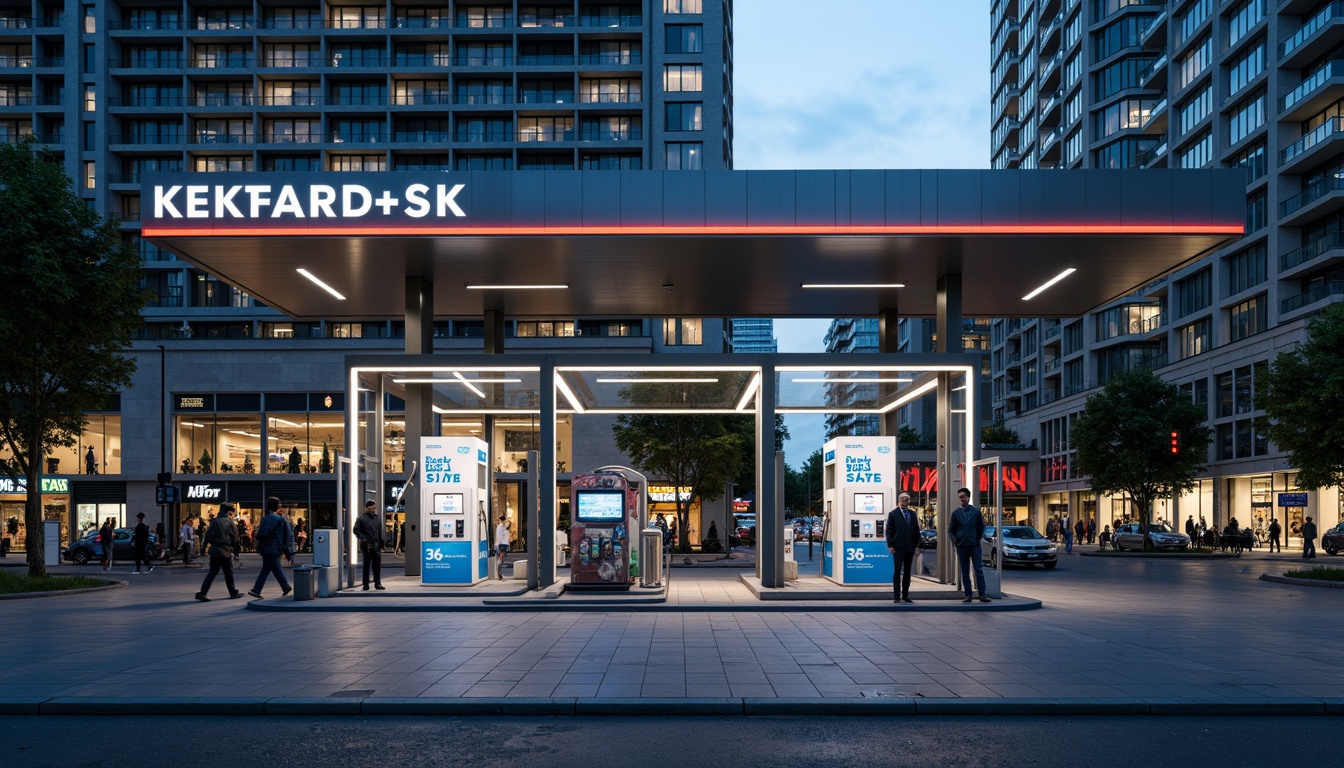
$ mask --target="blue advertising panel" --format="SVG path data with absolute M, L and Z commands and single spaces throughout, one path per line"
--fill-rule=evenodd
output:
M 1308 506 L 1308 493 L 1303 493 L 1290 492 L 1288 493 L 1278 493 L 1278 503 L 1280 507 L 1304 507 Z
M 478 567 L 477 579 L 484 579 L 488 577 L 488 546 L 486 541 L 480 541 L 478 544 L 477 561 Z
M 473 564 L 477 559 L 473 554 L 472 541 L 427 541 L 422 546 L 422 584 L 471 584 L 475 582 L 473 575 Z
M 876 541 L 844 541 L 844 584 L 891 584 L 893 576 L 894 568 L 893 560 L 884 540 Z

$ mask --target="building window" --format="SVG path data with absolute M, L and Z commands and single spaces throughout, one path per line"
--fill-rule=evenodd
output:
M 1188 133 L 1210 114 L 1212 107 L 1212 86 L 1208 85 L 1192 98 L 1179 107 L 1179 130 L 1181 135 Z
M 1213 5 L 1212 0 L 1197 0 L 1177 17 L 1179 28 L 1179 42 L 1183 43 L 1195 34 L 1211 13 Z
M 702 65 L 667 65 L 664 69 L 664 77 L 663 88 L 665 93 L 690 92 L 702 92 Z
M 703 53 L 703 25 L 697 24 L 670 24 L 665 27 L 665 35 L 666 53 L 673 54 L 680 54 Z
M 1267 281 L 1267 246 L 1263 242 L 1247 250 L 1226 257 L 1227 295 L 1233 296 Z
M 1183 317 L 1210 306 L 1212 300 L 1211 273 L 1210 269 L 1204 269 L 1198 273 L 1177 282 L 1175 286 L 1176 292 L 1176 317 Z
M 1211 347 L 1211 320 L 1206 317 L 1177 330 L 1178 353 L 1181 360 L 1207 352 Z
M 1180 168 L 1201 168 L 1209 164 L 1212 160 L 1212 152 L 1213 148 L 1211 131 L 1206 131 L 1201 137 L 1188 146 L 1180 155 Z
M 665 346 L 698 346 L 703 344 L 702 333 L 702 320 L 698 318 L 668 318 L 663 321 L 663 342 Z
M 698 14 L 702 13 L 702 0 L 663 0 L 663 9 L 665 14 L 673 15 L 676 14 Z
M 703 146 L 701 142 L 669 142 L 666 146 L 666 170 L 702 170 L 702 164 Z
M 1246 170 L 1248 184 L 1264 176 L 1267 170 L 1265 142 L 1261 140 L 1228 160 L 1229 167 L 1240 167 Z
M 1260 91 L 1234 107 L 1232 113 L 1229 124 L 1229 144 L 1233 145 L 1248 136 L 1265 122 L 1265 92 Z
M 1212 39 L 1206 35 L 1203 40 L 1176 62 L 1176 68 L 1178 88 L 1184 88 L 1192 83 L 1207 70 L 1212 61 L 1213 54 Z
M 1246 222 L 1245 228 L 1248 235 L 1265 227 L 1268 222 L 1267 192 L 1263 190 L 1249 196 L 1247 200 Z
M 1257 24 L 1264 18 L 1266 0 L 1244 0 L 1236 4 L 1228 15 L 1229 30 L 1228 35 L 1229 39 L 1228 46 L 1233 45 L 1242 38 Z
M 84 112 L 96 112 L 97 108 L 96 89 L 91 87 L 87 87 L 84 92 Z
M 85 161 L 83 165 L 84 171 L 83 175 L 84 189 L 96 189 L 96 161 Z
M 666 106 L 666 118 L 665 129 L 671 131 L 702 131 L 702 104 L 698 102 L 668 102 Z
M 1228 70 L 1228 94 L 1234 95 L 1264 71 L 1264 53 L 1265 45 L 1263 39 L 1241 57 L 1232 63 Z
M 1230 307 L 1229 310 L 1229 320 L 1230 340 L 1234 342 L 1267 330 L 1267 304 L 1266 295 L 1262 294 Z

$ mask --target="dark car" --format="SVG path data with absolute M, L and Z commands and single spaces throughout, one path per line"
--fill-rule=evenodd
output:
M 1039 564 L 1048 570 L 1057 567 L 1057 547 L 1032 527 L 1020 525 L 1011 525 L 1003 527 L 1003 563 L 1029 566 Z M 986 526 L 982 547 L 983 554 L 991 565 L 997 565 L 999 554 L 997 549 L 996 530 L 994 526 Z
M 1321 546 L 1328 554 L 1333 556 L 1344 550 L 1344 522 L 1326 531 L 1321 538 Z
M 63 556 L 77 564 L 85 564 L 91 561 L 101 561 L 101 547 L 98 540 L 98 531 L 94 530 L 65 548 Z M 114 529 L 113 560 L 132 560 L 134 556 L 134 548 L 131 538 L 134 530 L 125 528 Z M 160 558 L 163 553 L 155 533 L 150 533 L 150 540 L 147 553 L 151 560 Z
M 932 529 L 922 529 L 920 532 L 921 548 L 926 549 L 936 549 L 938 537 L 937 531 Z

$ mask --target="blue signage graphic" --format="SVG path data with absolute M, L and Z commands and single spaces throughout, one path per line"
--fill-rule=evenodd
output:
M 470 541 L 453 541 L 449 542 L 429 541 L 422 544 L 422 584 L 470 584 L 474 582 L 472 573 L 474 557 Z
M 478 546 L 477 560 L 478 566 L 478 578 L 483 579 L 488 577 L 488 549 L 486 541 L 479 541 Z
M 843 542 L 844 584 L 890 584 L 893 578 L 894 566 L 892 556 L 884 540 Z
M 1308 506 L 1308 493 L 1278 493 L 1278 505 L 1281 507 L 1304 507 Z
M 830 577 L 834 576 L 832 564 L 834 560 L 833 549 L 836 543 L 828 541 L 823 544 L 821 555 L 821 571 L 823 576 Z

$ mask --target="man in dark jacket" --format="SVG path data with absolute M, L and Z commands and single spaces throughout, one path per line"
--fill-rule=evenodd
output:
M 273 573 L 282 590 L 282 597 L 287 596 L 293 589 L 284 575 L 279 561 L 282 555 L 292 560 L 293 554 L 293 532 L 288 521 L 280 513 L 280 500 L 276 497 L 268 497 L 266 501 L 266 514 L 257 528 L 255 534 L 256 551 L 262 556 L 262 566 L 254 587 L 248 593 L 251 597 L 260 598 L 268 576 Z
M 888 513 L 885 534 L 887 545 L 893 556 L 893 586 L 895 602 L 913 603 L 909 593 L 913 567 L 918 560 L 921 542 L 917 515 L 909 508 L 910 496 L 903 492 L 899 497 L 897 507 Z
M 1316 559 L 1315 540 L 1317 537 L 1317 527 L 1312 517 L 1307 516 L 1301 528 L 1301 536 L 1303 543 L 1302 559 Z
M 990 598 L 986 595 L 981 544 L 985 528 L 983 518 L 978 508 L 970 504 L 970 490 L 962 487 L 958 492 L 960 506 L 952 512 L 949 527 L 949 536 L 956 547 L 965 597 L 963 603 L 973 602 L 972 593 L 971 571 L 974 571 L 976 589 L 980 602 L 990 603 Z M 1068 531 L 1066 518 L 1064 528 Z
M 142 561 L 147 567 L 147 572 L 152 572 L 154 567 L 148 554 L 150 531 L 149 527 L 144 521 L 145 513 L 137 513 L 138 522 L 133 531 L 132 541 L 135 563 L 134 573 L 138 574 L 142 572 L 141 567 Z
M 238 598 L 242 596 L 242 592 L 236 589 L 233 575 L 232 560 L 240 545 L 237 529 L 232 519 L 235 513 L 235 506 L 229 502 L 220 505 L 218 514 L 213 518 L 203 538 L 209 554 L 209 570 L 195 598 L 201 602 L 209 601 L 208 592 L 215 577 L 222 569 L 230 598 Z
M 381 551 L 385 544 L 386 536 L 384 524 L 377 512 L 376 503 L 370 499 L 365 505 L 364 513 L 354 523 L 354 533 L 358 540 L 363 561 L 363 590 L 368 591 L 370 587 L 370 570 L 372 569 L 374 584 L 377 591 L 386 589 L 381 583 Z

